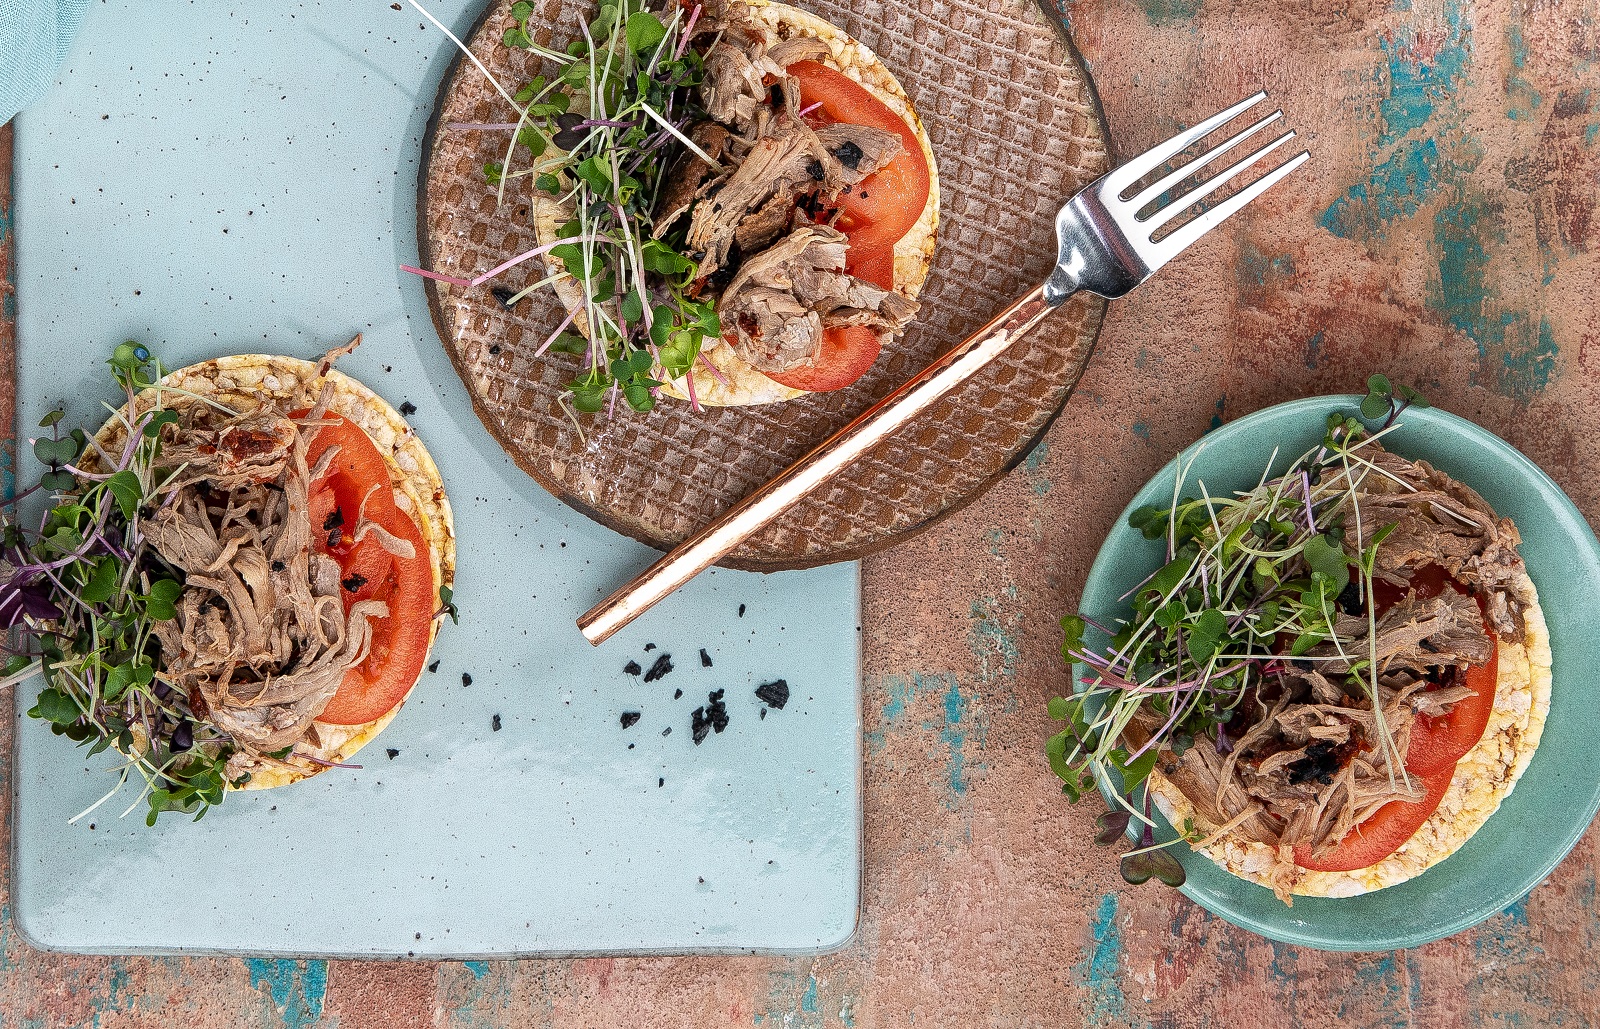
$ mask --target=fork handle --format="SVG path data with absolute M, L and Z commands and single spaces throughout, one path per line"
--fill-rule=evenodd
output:
M 579 618 L 577 624 L 589 642 L 598 645 L 785 512 L 792 505 L 837 476 L 840 472 L 1012 347 L 1060 303 L 1047 302 L 1042 283 L 1011 304 L 983 328 L 862 413 L 848 425 L 654 563 L 648 569 Z

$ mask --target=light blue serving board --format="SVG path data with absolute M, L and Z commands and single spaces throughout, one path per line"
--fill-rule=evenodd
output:
M 379 0 L 234 5 L 147 0 L 95 4 L 55 91 L 18 119 L 16 167 L 20 435 L 63 400 L 71 421 L 98 424 L 111 392 L 102 362 L 117 341 L 140 339 L 172 367 L 224 353 L 272 351 L 310 358 L 361 331 L 366 343 L 340 365 L 396 404 L 416 404 L 412 422 L 442 468 L 460 536 L 459 627 L 446 625 L 435 652 L 439 665 L 353 771 L 335 770 L 288 789 L 234 795 L 197 824 L 170 814 L 149 830 L 130 790 L 73 826 L 66 821 L 105 792 L 110 755 L 92 758 L 23 716 L 38 681 L 18 687 L 13 896 L 17 923 L 31 944 L 56 951 L 447 958 L 630 952 L 807 951 L 840 946 L 855 928 L 861 864 L 857 566 L 772 575 L 710 572 L 598 650 L 580 637 L 573 619 L 649 562 L 653 552 L 564 508 L 512 465 L 483 431 L 433 332 L 420 282 L 396 271 L 416 259 L 416 179 L 425 124 L 452 47 L 413 11 Z M 689 717 L 713 689 L 725 689 L 731 726 L 695 747 Z M 481 10 L 478 0 L 436 0 L 429 8 L 463 34 Z M 794 691 L 788 707 L 761 716 L 754 686 L 782 676 Z M 630 659 L 645 665 L 669 651 L 677 670 L 649 686 L 621 670 Z M 644 717 L 625 732 L 618 717 L 629 709 Z

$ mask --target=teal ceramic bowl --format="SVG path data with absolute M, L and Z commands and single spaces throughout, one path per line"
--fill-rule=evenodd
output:
M 1425 459 L 1476 490 L 1503 516 L 1512 517 L 1522 537 L 1521 550 L 1549 624 L 1553 655 L 1552 707 L 1542 741 L 1521 781 L 1490 820 L 1456 853 L 1409 882 L 1359 897 L 1341 899 L 1297 898 L 1290 909 L 1268 890 L 1233 876 L 1179 842 L 1173 849 L 1188 874 L 1182 892 L 1207 910 L 1243 928 L 1278 941 L 1329 950 L 1371 951 L 1413 947 L 1467 929 L 1518 901 L 1553 870 L 1579 840 L 1600 807 L 1600 720 L 1593 714 L 1600 695 L 1600 635 L 1594 622 L 1600 607 L 1600 546 L 1586 521 L 1559 487 L 1525 456 L 1494 435 L 1457 416 L 1435 410 L 1407 410 L 1386 442 L 1390 449 L 1412 459 Z M 1273 474 L 1321 440 L 1330 411 L 1355 413 L 1361 398 L 1333 396 L 1296 401 L 1260 411 L 1216 429 L 1169 464 L 1135 496 L 1091 567 L 1080 609 L 1103 624 L 1128 612 L 1120 596 L 1163 563 L 1163 546 L 1126 527 L 1126 514 L 1146 504 L 1170 505 L 1179 463 L 1193 460 L 1186 489 L 1196 494 L 1195 478 L 1203 479 L 1212 496 L 1255 486 L 1275 445 L 1280 452 Z M 1162 820 L 1164 840 L 1175 835 Z M 1100 783 L 1109 803 L 1111 782 Z M 1090 646 L 1106 642 L 1089 636 Z

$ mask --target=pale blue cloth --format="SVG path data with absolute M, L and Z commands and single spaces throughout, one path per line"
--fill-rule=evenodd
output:
M 89 0 L 0 0 L 0 124 L 43 95 L 54 82 L 56 70 L 67 55 L 69 46 L 81 23 Z

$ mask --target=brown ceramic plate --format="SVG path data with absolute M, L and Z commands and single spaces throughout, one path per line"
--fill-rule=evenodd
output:
M 433 280 L 426 284 L 436 328 L 485 426 L 515 461 L 555 496 L 608 526 L 653 546 L 667 549 L 762 484 L 1045 277 L 1054 262 L 1053 217 L 1062 202 L 1108 167 L 1103 118 L 1088 75 L 1050 22 L 1027 0 L 951 0 L 939 3 L 814 1 L 803 4 L 873 49 L 906 89 L 933 142 L 941 184 L 939 242 L 918 320 L 860 381 L 843 390 L 771 405 L 693 412 L 686 403 L 665 400 L 650 414 L 591 415 L 581 434 L 556 404 L 579 359 L 564 355 L 531 356 L 565 314 L 544 290 L 508 311 L 487 287 L 464 291 Z M 1082 294 L 1053 315 L 1029 340 L 729 556 L 728 566 L 768 571 L 852 560 L 902 539 L 982 493 L 1027 453 L 1069 397 L 1098 333 L 1105 301 Z M 528 193 L 511 193 L 500 211 L 482 167 L 503 157 L 504 133 L 444 128 L 449 122 L 505 122 L 509 108 L 472 64 L 460 58 L 444 79 L 425 145 L 418 217 L 422 261 L 435 270 L 468 278 L 536 245 L 527 217 Z M 536 56 L 501 45 L 511 4 L 495 0 L 466 41 L 475 55 L 503 80 L 521 83 L 540 71 Z M 569 0 L 542 0 L 529 24 L 545 26 L 537 41 L 560 48 L 593 5 Z M 544 273 L 531 260 L 495 281 L 515 291 Z

